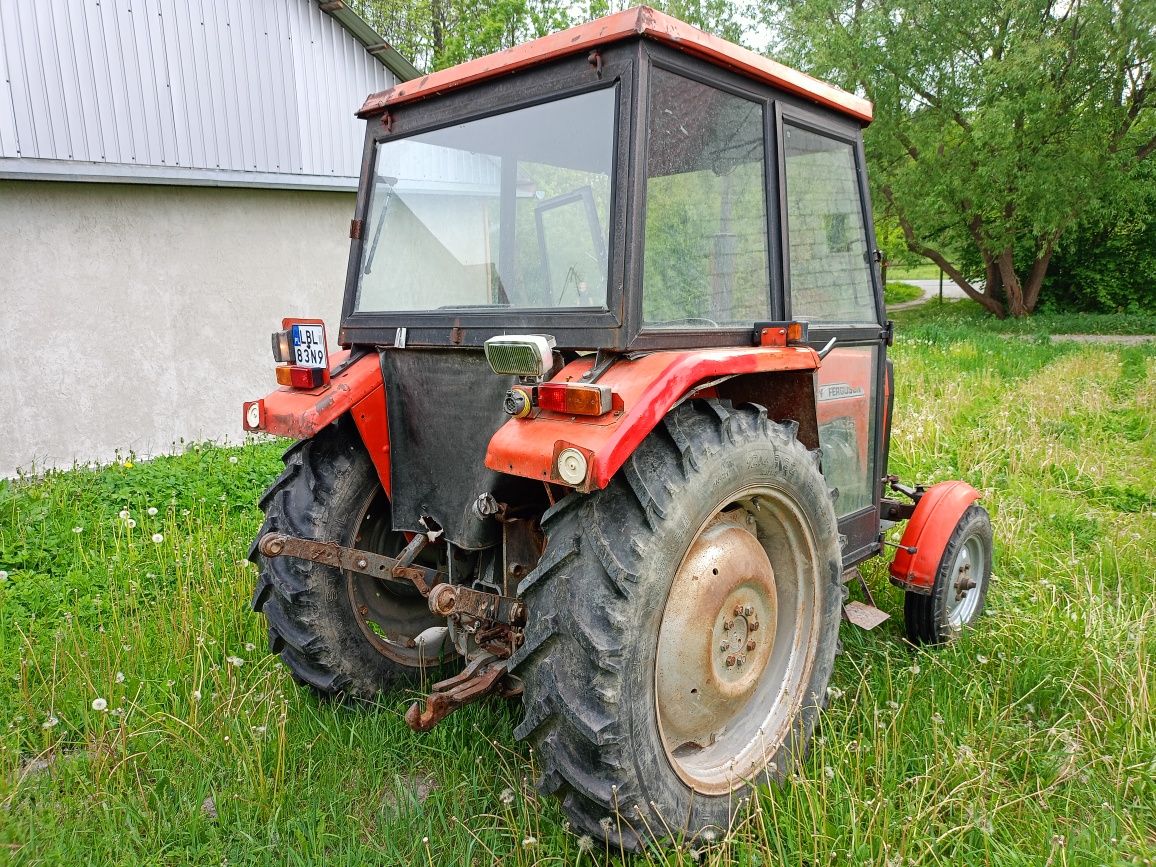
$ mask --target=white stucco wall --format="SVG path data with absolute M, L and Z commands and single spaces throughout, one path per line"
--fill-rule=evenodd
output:
M 17 469 L 66 467 L 78 462 L 111 460 L 117 450 L 148 456 L 180 450 L 179 440 L 243 440 L 240 403 L 275 389 L 268 336 L 286 315 L 323 316 L 333 351 L 342 296 L 354 195 L 347 193 L 0 180 L 0 477 L 13 475 Z

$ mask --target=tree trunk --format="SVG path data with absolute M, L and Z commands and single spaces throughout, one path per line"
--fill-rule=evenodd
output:
M 1030 311 L 1025 303 L 1022 286 L 1018 277 L 1015 273 L 1013 251 L 1009 248 L 1001 252 L 996 259 L 1002 283 L 1007 299 L 1007 311 L 1012 317 L 1021 318 L 1028 315 Z

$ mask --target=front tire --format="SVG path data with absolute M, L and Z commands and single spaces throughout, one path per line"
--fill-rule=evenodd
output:
M 558 796 L 576 829 L 634 851 L 653 839 L 725 832 L 751 785 L 783 779 L 804 751 L 824 697 L 837 647 L 841 597 L 841 561 L 834 507 L 815 458 L 794 438 L 794 426 L 771 423 L 760 408 L 694 400 L 676 408 L 636 451 L 604 491 L 563 499 L 543 517 L 547 546 L 540 563 L 518 588 L 530 613 L 524 644 L 511 660 L 513 672 L 523 680 L 525 717 L 515 734 L 531 743 L 542 773 L 540 789 Z
M 416 588 L 400 582 L 382 580 L 291 557 L 266 558 L 254 552 L 260 571 L 251 606 L 267 620 L 270 650 L 279 654 L 295 679 L 324 696 L 375 697 L 389 685 L 441 660 L 423 657 L 412 641 L 423 629 L 440 624 Z M 377 553 L 396 554 L 405 544 L 404 536 L 392 530 L 389 504 L 372 463 L 353 427 L 344 420 L 291 447 L 284 456 L 285 470 L 259 501 L 266 518 L 258 537 L 270 532 L 357 547 Z
M 907 637 L 912 643 L 934 645 L 947 643 L 955 638 L 965 629 L 970 628 L 982 613 L 991 577 L 993 534 L 989 516 L 984 508 L 973 504 L 962 515 L 951 535 L 941 557 L 929 595 L 906 590 L 904 620 Z

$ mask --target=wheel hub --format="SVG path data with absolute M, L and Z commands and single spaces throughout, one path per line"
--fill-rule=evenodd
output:
M 686 556 L 672 586 L 660 634 L 656 674 L 659 710 L 666 740 L 675 754 L 708 747 L 723 733 L 729 720 L 743 709 L 758 686 L 773 648 L 777 620 L 775 579 L 771 564 L 756 534 L 753 517 L 745 512 L 724 514 L 698 537 Z

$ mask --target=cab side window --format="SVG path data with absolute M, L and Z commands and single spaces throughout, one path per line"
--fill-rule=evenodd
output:
M 834 323 L 870 323 L 876 321 L 869 251 L 853 148 L 851 144 L 787 124 L 783 129 L 791 311 L 792 318 Z

